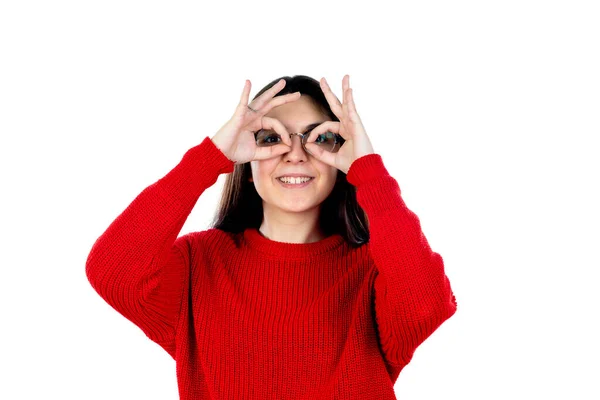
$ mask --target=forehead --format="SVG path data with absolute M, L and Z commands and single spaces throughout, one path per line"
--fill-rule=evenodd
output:
M 279 120 L 288 128 L 302 128 L 312 123 L 329 119 L 321 110 L 314 100 L 309 96 L 305 95 L 301 95 L 299 99 L 273 108 L 265 115 Z

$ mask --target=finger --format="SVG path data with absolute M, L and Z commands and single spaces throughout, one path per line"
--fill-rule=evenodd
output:
M 321 83 L 321 87 L 326 98 L 331 108 L 334 113 L 339 119 L 339 113 L 341 116 L 341 103 L 337 97 L 333 92 L 327 82 L 325 78 L 323 77 L 320 82 Z
M 356 122 L 360 121 L 360 118 L 356 109 L 356 106 L 354 102 L 353 91 L 351 87 L 348 91 L 348 113 L 351 121 Z
M 329 86 L 324 77 L 320 80 L 321 87 L 326 99 L 328 102 L 331 109 L 334 114 L 339 119 L 341 119 L 342 111 L 341 104 L 339 100 L 331 90 Z
M 350 75 L 346 74 L 343 79 L 342 83 L 343 99 L 343 104 L 346 104 L 347 100 L 347 91 L 349 87 L 349 76 Z
M 345 116 L 344 121 L 349 115 L 349 107 L 348 92 L 352 89 L 346 88 L 343 93 L 344 102 L 342 106 L 343 110 L 343 115 Z
M 263 116 L 262 119 L 262 125 L 263 129 L 269 129 L 273 130 L 278 133 L 283 143 L 284 143 L 288 146 L 287 151 L 289 151 L 292 145 L 292 142 L 289 134 L 284 125 L 280 121 L 275 118 Z M 271 147 L 276 147 L 274 146 L 268 146 Z
M 244 116 L 247 110 L 247 104 L 249 97 L 251 85 L 251 83 L 249 80 L 245 80 L 244 88 L 240 97 L 240 100 L 236 109 L 234 113 L 234 117 L 240 117 Z
M 327 121 L 314 128 L 307 139 L 307 143 L 314 143 L 319 135 L 327 132 L 331 132 L 339 135 L 345 140 L 351 139 L 349 135 L 347 130 L 343 129 L 344 128 L 341 122 L 335 121 Z
M 263 160 L 279 156 L 286 153 L 290 151 L 289 147 L 282 143 L 276 145 L 265 147 L 257 147 L 255 153 L 253 160 Z
M 307 143 L 306 148 L 309 153 L 318 160 L 323 162 L 331 166 L 335 167 L 335 162 L 336 154 L 325 150 L 321 148 L 317 145 L 313 143 Z
M 258 110 L 262 108 L 264 105 L 266 103 L 285 87 L 286 83 L 285 79 L 281 79 L 281 80 L 259 96 L 257 99 L 253 100 L 253 102 L 255 105 L 254 109 Z
M 278 96 L 274 98 L 266 105 L 259 111 L 264 114 L 269 112 L 273 108 L 281 105 L 287 103 L 297 100 L 301 97 L 301 92 L 294 92 L 286 95 Z
M 245 83 L 243 91 L 240 99 L 240 103 L 239 104 L 245 107 L 248 103 L 249 95 L 251 86 L 251 82 L 248 80 L 246 80 Z
M 340 122 L 336 121 L 326 121 L 313 129 L 307 139 L 308 143 L 314 142 L 320 134 L 330 131 L 334 133 L 339 133 L 341 128 Z

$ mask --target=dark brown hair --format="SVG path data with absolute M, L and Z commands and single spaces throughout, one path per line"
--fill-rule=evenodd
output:
M 262 199 L 257 192 L 253 183 L 248 180 L 251 175 L 250 162 L 242 164 L 236 164 L 232 173 L 227 175 L 219 206 L 210 227 L 233 233 L 241 233 L 247 228 L 259 228 L 263 219 Z M 340 234 L 351 246 L 356 247 L 368 242 L 369 238 L 367 217 L 357 201 L 355 187 L 346 181 L 346 174 L 338 170 L 336 182 L 330 195 L 321 203 L 321 207 L 319 220 L 321 229 L 326 236 L 336 233 Z M 296 75 L 292 77 L 286 76 L 273 80 L 258 92 L 253 99 L 255 99 L 282 79 L 286 81 L 285 87 L 274 96 L 279 96 L 297 91 L 312 98 L 317 106 L 333 121 L 340 121 L 331 110 L 318 81 L 308 76 L 302 75 Z

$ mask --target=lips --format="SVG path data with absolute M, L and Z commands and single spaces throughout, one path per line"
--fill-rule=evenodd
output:
M 304 178 L 314 178 L 314 176 L 312 176 L 305 174 L 293 173 L 289 173 L 291 174 L 283 174 L 279 176 L 275 177 L 278 179 L 284 177 Z
M 311 178 L 304 182 L 300 183 L 286 183 L 280 180 L 281 179 L 276 179 L 279 184 L 286 188 L 294 189 L 303 188 L 311 184 L 314 179 L 315 178 Z

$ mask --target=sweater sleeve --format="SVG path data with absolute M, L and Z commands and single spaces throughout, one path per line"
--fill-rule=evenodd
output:
M 175 336 L 184 288 L 189 276 L 189 252 L 186 248 L 185 236 L 176 238 L 202 192 L 216 182 L 219 174 L 232 172 L 234 164 L 214 144 L 207 136 L 200 144 L 188 150 L 177 165 L 163 177 L 143 190 L 109 226 L 94 243 L 86 261 L 86 275 L 91 285 L 102 298 L 117 311 L 136 325 L 152 340 L 156 342 L 175 358 Z
M 370 154 L 359 158 L 352 163 L 347 175 L 347 180 L 356 187 L 357 201 L 367 215 L 370 237 L 368 248 L 377 271 L 373 282 L 375 318 L 379 334 L 380 344 L 387 362 L 394 366 L 402 368 L 409 363 L 416 348 L 446 320 L 456 312 L 457 303 L 445 272 L 442 257 L 431 249 L 421 229 L 419 220 L 415 213 L 409 210 L 403 201 L 398 183 L 387 171 L 379 154 Z

